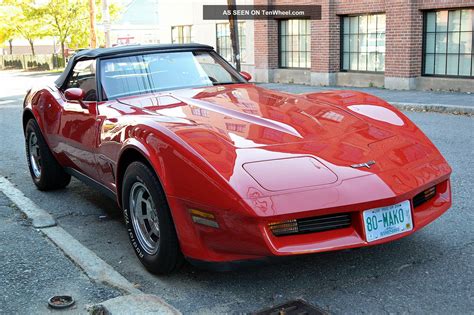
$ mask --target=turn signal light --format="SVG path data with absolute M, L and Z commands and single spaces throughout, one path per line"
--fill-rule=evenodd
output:
M 436 186 L 433 186 L 415 196 L 413 199 L 413 203 L 414 207 L 417 207 L 421 205 L 427 201 L 432 198 L 436 195 Z
M 298 225 L 297 220 L 293 219 L 293 220 L 282 221 L 282 222 L 271 223 L 268 225 L 270 229 L 275 236 L 279 236 L 293 234 L 298 233 Z
M 215 221 L 215 216 L 211 213 L 210 213 L 195 209 L 189 209 L 193 222 L 199 224 L 215 228 L 219 228 L 219 226 L 216 220 Z

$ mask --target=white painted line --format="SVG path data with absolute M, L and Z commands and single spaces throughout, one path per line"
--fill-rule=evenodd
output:
M 15 102 L 15 100 L 0 100 L 0 105 L 7 104 Z
M 28 198 L 7 179 L 0 175 L 0 191 L 4 193 L 25 215 L 33 221 L 33 226 L 39 229 L 45 235 L 75 263 L 86 273 L 86 275 L 95 281 L 103 283 L 118 289 L 127 294 L 135 296 L 144 294 L 111 266 L 82 244 L 62 228 L 56 225 L 54 218 L 44 210 L 39 207 L 32 201 Z M 152 307 L 160 314 L 180 314 L 180 312 L 156 295 L 153 299 Z M 139 300 L 134 306 L 139 310 Z
M 38 228 L 43 228 L 52 226 L 56 225 L 54 218 L 48 213 L 39 207 L 33 202 L 28 198 L 8 180 L 2 176 L 0 176 L 0 190 L 23 212 L 32 220 L 33 227 Z

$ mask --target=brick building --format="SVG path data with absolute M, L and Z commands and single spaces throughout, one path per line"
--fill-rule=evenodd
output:
M 474 29 L 474 1 L 458 0 L 277 0 L 255 0 L 255 5 L 275 5 L 318 4 L 322 6 L 322 20 L 291 19 L 287 20 L 255 20 L 255 81 L 301 83 L 315 85 L 373 86 L 383 86 L 390 89 L 435 89 L 469 91 L 474 91 L 474 51 L 473 47 Z

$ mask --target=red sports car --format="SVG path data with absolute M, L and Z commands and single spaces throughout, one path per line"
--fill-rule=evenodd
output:
M 180 45 L 131 46 L 81 51 L 75 55 L 54 85 L 32 89 L 25 98 L 23 117 L 28 165 L 34 182 L 41 191 L 62 188 L 68 184 L 72 175 L 94 186 L 116 199 L 123 213 L 129 238 L 138 258 L 153 273 L 168 273 L 179 266 L 184 257 L 195 264 L 226 269 L 236 264 L 266 260 L 273 257 L 312 253 L 380 244 L 409 235 L 437 218 L 451 206 L 450 166 L 431 142 L 406 116 L 383 100 L 365 93 L 350 91 L 333 91 L 296 95 L 269 90 L 247 82 L 251 78 L 247 72 L 239 73 L 207 45 Z

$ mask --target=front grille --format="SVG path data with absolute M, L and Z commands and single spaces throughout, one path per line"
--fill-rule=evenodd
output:
M 294 220 L 290 220 L 286 221 L 273 223 L 269 224 L 269 227 L 275 236 L 279 236 L 300 234 L 320 232 L 325 231 L 344 228 L 351 226 L 351 215 L 346 213 L 342 214 L 335 214 Z
M 297 220 L 299 233 L 307 233 L 318 232 L 349 227 L 351 224 L 351 218 L 350 214 L 337 214 L 331 215 L 317 217 L 307 218 Z
M 420 206 L 421 205 L 427 201 L 432 198 L 436 195 L 436 186 L 434 186 L 416 195 L 413 199 L 413 206 L 416 207 Z

